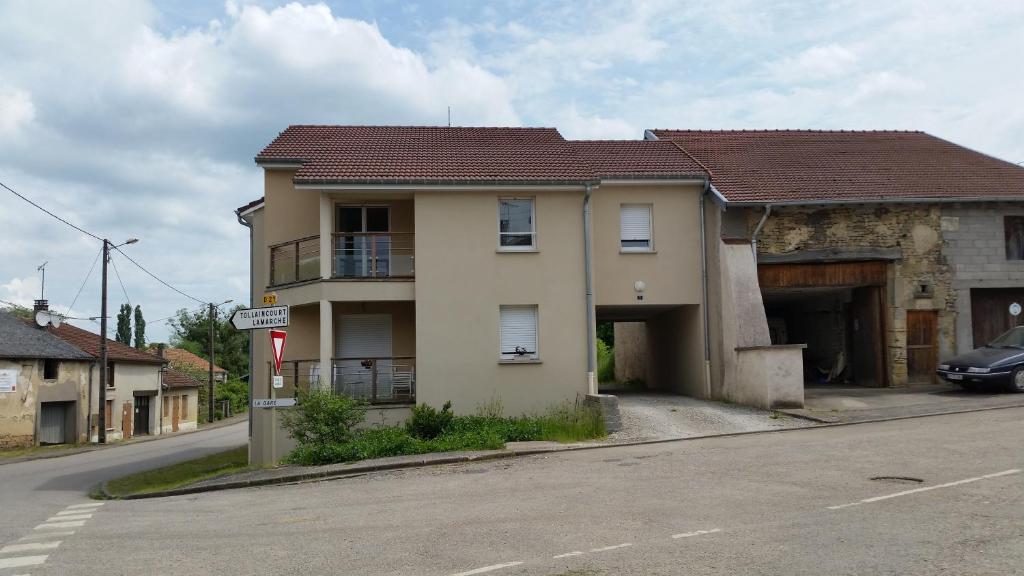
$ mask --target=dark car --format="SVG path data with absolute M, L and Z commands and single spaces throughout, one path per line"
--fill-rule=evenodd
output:
M 1024 392 L 1024 326 L 1017 326 L 1000 336 L 987 345 L 951 359 L 939 365 L 937 372 L 939 376 L 950 382 L 958 384 L 968 389 L 976 388 L 984 384 L 995 384 L 1014 392 Z

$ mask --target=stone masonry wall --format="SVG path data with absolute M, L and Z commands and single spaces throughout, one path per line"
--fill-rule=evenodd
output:
M 890 266 L 886 291 L 888 314 L 886 321 L 886 345 L 890 384 L 896 386 L 907 384 L 906 329 L 906 310 L 911 309 L 937 310 L 940 357 L 955 349 L 955 295 L 952 288 L 952 270 L 943 254 L 942 229 L 942 211 L 939 205 L 908 204 L 904 205 L 840 205 L 825 207 L 788 207 L 774 208 L 758 239 L 758 254 L 783 254 L 791 252 L 832 248 L 901 248 L 903 257 Z M 749 230 L 753 232 L 763 212 L 751 209 L 747 215 Z M 923 284 L 931 291 L 923 293 L 918 288 Z

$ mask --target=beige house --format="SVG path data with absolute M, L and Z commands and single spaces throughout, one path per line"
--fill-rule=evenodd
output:
M 198 418 L 199 414 L 198 395 L 199 389 L 203 384 L 185 373 L 166 367 L 162 377 L 162 391 L 160 421 L 161 431 L 163 434 L 191 431 L 198 429 Z
M 88 406 L 89 375 L 93 360 L 91 356 L 38 327 L 8 313 L 0 312 L 0 449 L 38 445 L 85 442 L 86 438 Z
M 317 386 L 365 398 L 373 405 L 367 419 L 370 423 L 400 423 L 415 402 L 439 406 L 450 399 L 456 412 L 467 413 L 498 399 L 507 414 L 530 413 L 595 393 L 595 329 L 598 320 L 643 322 L 649 329 L 650 384 L 656 388 L 708 397 L 709 393 L 702 222 L 701 213 L 711 205 L 705 170 L 669 141 L 566 141 L 555 129 L 292 126 L 255 158 L 265 173 L 264 197 L 237 210 L 240 221 L 251 228 L 253 302 L 272 292 L 291 314 L 282 370 L 284 389 L 271 389 L 271 353 L 266 331 L 253 332 L 252 398 L 292 397 L 296 387 Z M 291 445 L 278 424 L 278 409 L 252 410 L 251 460 L 264 464 L 284 457 Z

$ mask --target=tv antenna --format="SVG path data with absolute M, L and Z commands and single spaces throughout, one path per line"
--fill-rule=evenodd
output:
M 42 273 L 41 286 L 40 300 L 45 300 L 45 266 L 49 263 L 47 261 L 37 267 L 37 271 L 39 271 Z
M 451 125 L 451 107 L 450 104 L 447 108 L 448 120 L 447 124 L 450 129 Z

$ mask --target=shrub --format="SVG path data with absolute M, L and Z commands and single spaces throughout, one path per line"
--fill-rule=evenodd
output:
M 584 404 L 580 405 L 577 401 L 576 405 L 568 403 L 555 407 L 539 419 L 542 439 L 565 442 L 601 437 L 606 435 L 603 415 L 598 407 Z
M 420 439 L 427 440 L 433 439 L 443 434 L 453 421 L 454 416 L 451 410 L 451 402 L 447 401 L 443 406 L 441 412 L 426 404 L 415 406 L 411 409 L 411 416 L 406 423 L 406 429 L 410 435 Z
M 217 384 L 215 390 L 217 403 L 218 407 L 222 400 L 229 400 L 232 412 L 235 413 L 246 411 L 248 407 L 248 384 L 237 379 L 233 379 L 226 382 Z
M 297 403 L 291 410 L 283 411 L 282 425 L 301 446 L 330 444 L 347 442 L 353 439 L 355 426 L 364 420 L 366 409 L 365 403 L 356 399 L 323 390 L 298 391 Z
M 614 353 L 613 349 L 606 344 L 602 339 L 597 339 L 597 373 L 598 381 L 602 383 L 614 381 L 615 375 Z

